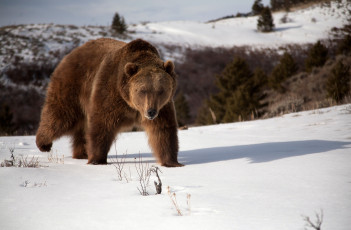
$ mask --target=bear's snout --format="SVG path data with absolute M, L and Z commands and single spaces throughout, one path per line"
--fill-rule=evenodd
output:
M 153 108 L 151 108 L 147 110 L 146 117 L 147 119 L 152 120 L 157 117 L 158 113 L 157 115 L 157 110 Z

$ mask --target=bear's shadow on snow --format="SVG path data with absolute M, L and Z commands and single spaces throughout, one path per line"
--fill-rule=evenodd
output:
M 322 153 L 334 150 L 351 148 L 351 142 L 328 141 L 322 140 L 307 140 L 303 141 L 281 142 L 264 143 L 260 144 L 244 145 L 225 147 L 219 147 L 199 149 L 187 151 L 181 151 L 178 158 L 179 162 L 186 165 L 199 164 L 246 158 L 250 160 L 250 163 L 261 163 L 268 162 L 291 157 Z

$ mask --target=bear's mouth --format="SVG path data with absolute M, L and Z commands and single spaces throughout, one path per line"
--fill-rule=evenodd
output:
M 159 115 L 157 114 L 154 116 L 145 115 L 145 117 L 149 120 L 153 120 Z

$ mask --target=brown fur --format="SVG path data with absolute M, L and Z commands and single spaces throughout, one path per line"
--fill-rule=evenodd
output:
M 125 128 L 140 124 L 148 134 L 150 146 L 161 165 L 169 167 L 183 166 L 177 161 L 178 148 L 177 125 L 173 101 L 172 99 L 176 88 L 176 79 L 173 62 L 168 61 L 164 63 L 160 58 L 158 52 L 151 44 L 139 39 L 126 44 L 126 43 L 110 39 L 100 39 L 91 41 L 74 50 L 64 58 L 52 74 L 51 81 L 48 87 L 46 99 L 42 112 L 40 124 L 36 137 L 37 146 L 42 151 L 50 151 L 54 140 L 64 135 L 72 135 L 73 157 L 79 159 L 88 159 L 88 163 L 95 164 L 107 164 L 107 155 L 116 135 Z

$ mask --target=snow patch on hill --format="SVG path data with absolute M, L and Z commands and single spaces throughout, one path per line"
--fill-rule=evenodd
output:
M 178 21 L 150 23 L 134 25 L 129 29 L 136 31 L 134 37 L 140 37 L 158 44 L 178 45 L 195 48 L 202 47 L 227 47 L 249 45 L 247 46 L 270 47 L 278 47 L 284 45 L 295 43 L 302 44 L 309 43 L 313 43 L 318 40 L 328 38 L 330 30 L 334 27 L 338 27 L 345 24 L 349 16 L 349 10 L 351 10 L 351 5 L 345 0 L 339 3 L 331 2 L 330 7 L 323 4 L 313 6 L 309 8 L 288 13 L 283 12 L 273 13 L 275 27 L 275 31 L 271 33 L 261 33 L 256 30 L 258 16 L 228 19 L 210 23 L 206 23 L 189 21 Z M 284 23 L 280 21 L 285 15 L 289 18 L 288 22 Z
M 48 60 L 53 63 L 57 63 L 63 55 L 73 48 L 90 40 L 102 37 L 111 37 L 128 42 L 133 39 L 140 38 L 150 41 L 159 48 L 164 57 L 168 59 L 181 59 L 185 48 L 190 47 L 194 49 L 206 47 L 218 47 L 251 46 L 255 48 L 262 48 L 267 47 L 276 48 L 283 45 L 298 43 L 299 44 L 313 43 L 320 39 L 328 38 L 330 30 L 334 27 L 341 27 L 346 24 L 351 8 L 351 4 L 346 0 L 339 2 L 333 2 L 328 6 L 324 4 L 318 4 L 309 8 L 288 13 L 288 23 L 283 23 L 279 20 L 286 14 L 284 12 L 274 13 L 275 32 L 269 33 L 260 33 L 256 31 L 257 16 L 228 19 L 210 23 L 187 21 L 178 21 L 147 23 L 143 23 L 129 26 L 130 32 L 126 38 L 117 38 L 109 27 L 99 26 L 84 26 L 44 24 L 24 25 L 4 27 L 0 28 L 0 71 L 22 62 L 27 63 L 44 63 Z M 170 47 L 171 46 L 178 46 L 178 48 Z

